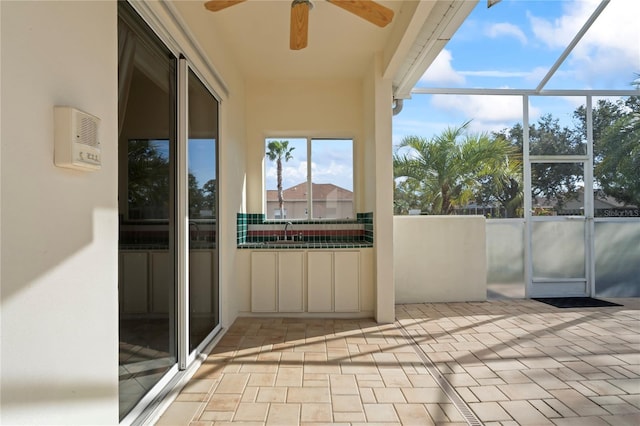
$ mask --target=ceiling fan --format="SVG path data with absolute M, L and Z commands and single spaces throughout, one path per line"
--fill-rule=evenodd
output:
M 328 2 L 356 15 L 380 27 L 385 27 L 393 20 L 394 11 L 372 0 L 327 0 Z M 291 7 L 290 34 L 290 50 L 299 50 L 307 47 L 308 23 L 309 10 L 314 6 L 310 0 L 293 0 Z M 216 12 L 245 1 L 247 0 L 210 0 L 205 3 L 206 9 Z

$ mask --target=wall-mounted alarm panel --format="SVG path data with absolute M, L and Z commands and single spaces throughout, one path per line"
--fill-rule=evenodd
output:
M 55 144 L 54 155 L 54 162 L 56 166 L 88 171 L 101 169 L 101 150 L 99 138 L 99 129 L 100 119 L 94 116 L 71 107 L 57 105 L 54 109 Z

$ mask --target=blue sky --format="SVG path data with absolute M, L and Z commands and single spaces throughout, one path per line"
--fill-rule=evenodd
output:
M 534 89 L 599 4 L 600 0 L 503 0 L 488 10 L 485 0 L 480 0 L 477 6 L 415 87 L 461 88 L 495 88 Z M 591 28 L 547 84 L 544 89 L 632 89 L 631 83 L 640 71 L 640 27 L 637 20 L 640 15 L 640 0 L 612 0 Z M 471 119 L 471 131 L 490 131 L 503 129 L 521 121 L 522 101 L 520 97 L 491 96 L 466 96 L 422 95 L 417 94 L 404 102 L 403 111 L 394 118 L 393 139 L 396 144 L 406 135 L 416 135 L 430 138 L 448 126 L 457 126 Z M 533 98 L 531 104 L 532 121 L 549 112 L 564 121 L 569 120 L 571 113 L 584 100 L 573 98 L 560 97 L 556 98 Z
M 216 174 L 215 151 L 215 140 L 211 139 L 190 139 L 188 144 L 189 172 L 195 174 L 199 187 L 203 187 L 210 179 L 214 179 Z

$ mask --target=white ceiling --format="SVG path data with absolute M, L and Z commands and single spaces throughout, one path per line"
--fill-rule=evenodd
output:
M 382 51 L 393 30 L 403 1 L 378 1 L 396 12 L 394 19 L 387 27 L 381 28 L 323 0 L 313 0 L 314 6 L 309 15 L 308 47 L 295 52 L 289 49 L 290 0 L 250 0 L 217 12 L 207 11 L 204 6 L 205 1 L 179 1 L 173 2 L 188 25 L 211 25 L 228 46 L 235 56 L 245 77 L 263 79 L 297 79 L 359 78 L 370 63 L 375 52 Z M 206 41 L 198 40 L 203 46 Z
M 415 84 L 475 6 L 479 0 L 378 0 L 377 2 L 395 11 L 392 22 L 383 29 L 324 0 L 313 0 L 314 6 L 309 15 L 308 47 L 295 51 L 289 49 L 291 0 L 249 0 L 216 12 L 211 12 L 204 7 L 205 0 L 172 0 L 171 4 L 181 17 L 182 22 L 194 36 L 204 51 L 213 58 L 218 48 L 235 58 L 234 67 L 247 80 L 301 79 L 360 79 L 371 67 L 376 54 L 381 53 L 383 77 L 392 80 L 395 99 L 408 98 Z

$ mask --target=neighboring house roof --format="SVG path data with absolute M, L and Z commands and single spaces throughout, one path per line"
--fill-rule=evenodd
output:
M 596 209 L 611 208 L 632 208 L 637 206 L 630 205 L 617 201 L 614 197 L 606 195 L 603 191 L 596 189 L 594 191 L 594 204 Z M 568 210 L 581 207 L 584 203 L 584 192 L 582 188 L 579 188 L 574 197 L 565 200 L 563 208 Z M 557 204 L 557 200 L 553 199 L 548 200 L 544 197 L 536 197 L 534 201 L 534 206 L 541 207 L 553 207 Z
M 313 201 L 322 201 L 328 199 L 330 194 L 332 200 L 353 201 L 353 192 L 333 184 L 322 184 L 312 183 L 312 187 Z M 307 194 L 307 182 L 304 182 L 283 190 L 283 197 L 285 201 L 291 201 L 306 200 Z M 278 190 L 267 190 L 267 202 L 278 202 Z

